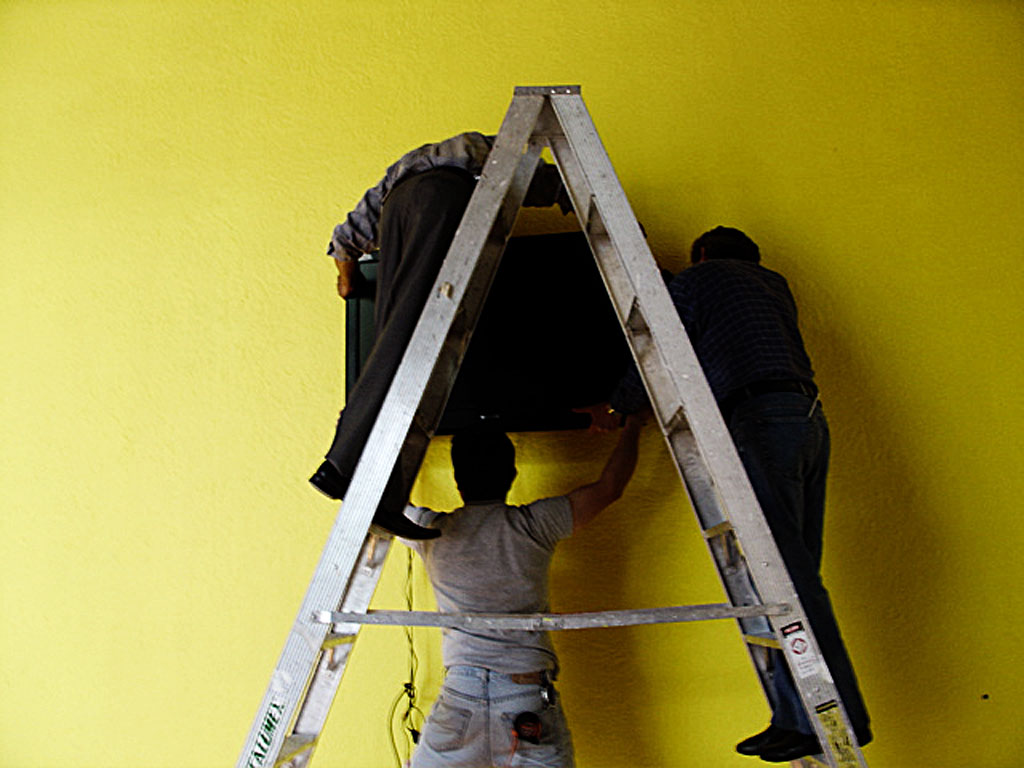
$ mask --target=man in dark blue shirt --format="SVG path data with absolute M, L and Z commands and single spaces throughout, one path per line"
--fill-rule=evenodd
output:
M 759 247 L 740 230 L 719 226 L 697 238 L 691 249 L 692 266 L 676 275 L 667 287 L 716 399 L 861 745 L 871 740 L 868 716 L 820 574 L 826 479 L 830 447 L 829 431 L 798 325 L 796 305 L 784 277 L 761 266 Z M 768 729 L 739 743 L 736 751 L 772 762 L 787 762 L 822 751 L 780 651 L 775 651 L 770 697 L 773 713 Z M 609 403 L 619 413 L 634 413 L 647 405 L 647 395 L 635 367 L 624 377 Z

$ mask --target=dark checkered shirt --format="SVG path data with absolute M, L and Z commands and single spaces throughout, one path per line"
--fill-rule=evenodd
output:
M 740 388 L 758 382 L 778 380 L 812 382 L 814 374 L 798 328 L 796 306 L 786 280 L 779 274 L 752 262 L 728 259 L 704 261 L 677 274 L 669 284 L 668 289 L 715 397 L 719 403 Z M 622 413 L 633 413 L 647 404 L 647 395 L 635 366 L 621 381 L 611 399 L 611 407 Z

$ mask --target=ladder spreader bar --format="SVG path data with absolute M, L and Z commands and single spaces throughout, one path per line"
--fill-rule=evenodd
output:
M 551 631 L 611 627 L 786 615 L 791 611 L 787 604 L 736 606 L 726 604 L 706 604 L 647 609 L 620 610 L 579 613 L 501 614 L 449 614 L 431 611 L 371 610 L 364 613 L 320 611 L 313 617 L 322 623 L 340 623 L 480 629 Z

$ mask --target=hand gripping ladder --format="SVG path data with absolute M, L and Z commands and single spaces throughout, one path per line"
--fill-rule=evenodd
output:
M 440 417 L 543 147 L 550 147 L 647 388 L 656 417 L 685 486 L 733 609 L 702 611 L 700 606 L 646 619 L 633 615 L 578 622 L 552 621 L 550 617 L 466 617 L 419 623 L 452 626 L 487 619 L 491 626 L 521 626 L 522 620 L 550 629 L 731 617 L 738 620 L 759 677 L 767 691 L 769 668 L 765 647 L 781 647 L 831 768 L 867 768 L 844 709 L 715 402 L 653 258 L 576 86 L 517 87 L 491 152 L 369 438 L 238 761 L 237 768 L 302 767 L 311 759 L 361 623 L 371 621 L 367 611 L 390 541 L 367 532 L 395 462 L 400 461 L 407 477 L 415 476 Z M 410 620 L 384 618 L 374 623 L 417 623 Z

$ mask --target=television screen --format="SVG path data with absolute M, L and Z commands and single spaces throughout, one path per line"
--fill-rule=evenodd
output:
M 606 401 L 628 365 L 630 353 L 586 239 L 581 232 L 510 237 L 436 434 L 445 434 L 484 423 L 509 432 L 542 431 L 587 428 L 590 418 L 573 412 L 573 408 Z M 346 301 L 346 392 L 350 392 L 373 344 L 373 287 L 377 263 L 372 259 L 359 262 L 366 284 L 357 298 Z

